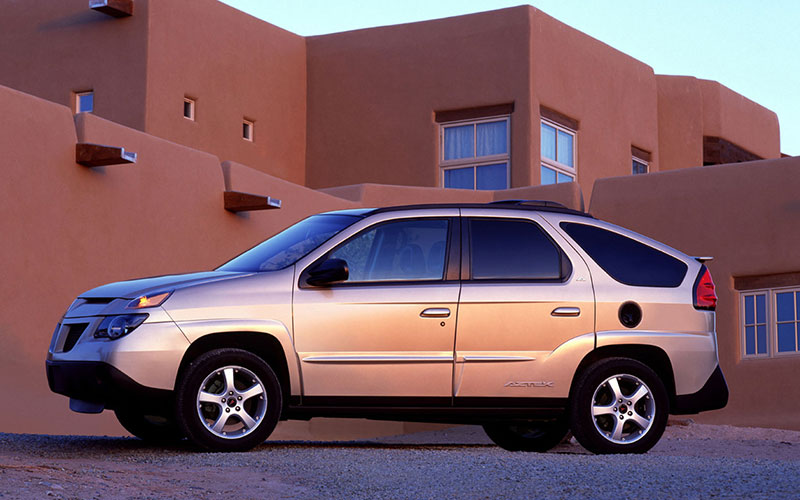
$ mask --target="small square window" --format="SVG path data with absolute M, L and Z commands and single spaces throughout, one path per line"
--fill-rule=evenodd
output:
M 185 96 L 183 104 L 183 117 L 189 120 L 195 121 L 195 110 L 196 100 L 186 97 Z
M 254 139 L 254 122 L 244 118 L 242 128 L 242 136 L 244 140 L 252 142 Z
M 636 157 L 632 157 L 632 175 L 644 174 L 648 173 L 649 167 L 648 162 L 643 160 Z
M 93 91 L 87 91 L 83 92 L 77 92 L 75 95 L 75 112 L 77 113 L 92 112 L 94 107 L 93 105 L 94 99 Z

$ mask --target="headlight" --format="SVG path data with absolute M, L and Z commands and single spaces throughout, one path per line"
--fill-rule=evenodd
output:
M 94 334 L 94 338 L 107 338 L 114 340 L 126 335 L 135 329 L 140 325 L 148 318 L 149 314 L 128 314 L 130 315 L 108 316 L 103 320 Z
M 141 296 L 129 302 L 126 307 L 128 309 L 139 309 L 159 306 L 168 299 L 172 292 L 171 291 L 161 293 Z

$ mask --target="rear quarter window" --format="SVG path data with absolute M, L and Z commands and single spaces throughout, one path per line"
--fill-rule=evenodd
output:
M 626 285 L 650 287 L 678 287 L 682 282 L 689 267 L 683 262 L 661 251 L 630 238 L 595 226 L 577 223 L 563 222 L 559 225 L 604 271 L 617 281 Z

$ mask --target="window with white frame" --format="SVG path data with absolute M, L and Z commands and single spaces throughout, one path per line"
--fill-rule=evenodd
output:
M 649 167 L 649 163 L 642 159 L 638 158 L 634 156 L 632 159 L 632 175 L 644 174 L 648 173 Z
M 187 120 L 195 121 L 195 112 L 196 104 L 196 100 L 188 97 L 184 97 L 183 104 L 183 114 L 184 118 L 189 119 Z
M 90 90 L 91 91 L 77 92 L 75 94 L 75 112 L 77 113 L 92 112 L 94 107 L 94 93 Z
M 541 124 L 541 185 L 576 181 L 576 174 L 575 147 L 576 131 L 570 129 L 547 119 L 542 119 Z
M 741 318 L 742 358 L 770 357 L 800 353 L 800 287 L 745 291 L 741 292 Z
M 510 115 L 474 120 L 444 123 L 440 123 L 440 133 L 441 149 L 440 156 L 441 182 L 443 187 L 448 188 L 487 190 L 500 190 L 509 188 L 510 156 Z

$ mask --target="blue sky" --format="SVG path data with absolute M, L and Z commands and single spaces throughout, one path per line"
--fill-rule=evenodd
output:
M 636 1 L 542 0 L 530 4 L 552 16 L 648 64 L 659 74 L 689 75 L 717 81 L 776 112 L 780 120 L 782 152 L 800 156 L 800 0 L 773 0 L 761 2 L 750 0 L 640 0 Z M 432 19 L 515 6 L 525 2 L 500 0 L 357 1 L 349 0 L 222 0 L 227 4 L 295 33 L 306 36 Z

